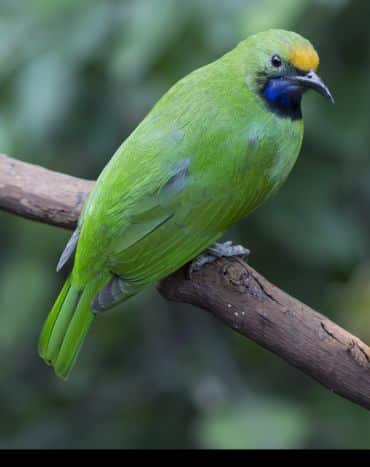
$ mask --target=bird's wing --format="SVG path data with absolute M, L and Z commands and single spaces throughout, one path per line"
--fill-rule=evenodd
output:
M 169 223 L 173 226 L 170 233 L 167 228 L 164 234 L 173 237 L 176 233 L 176 214 L 185 209 L 191 210 L 191 206 L 202 194 L 197 194 L 195 188 L 199 184 L 195 175 L 191 173 L 192 157 L 188 156 L 179 158 L 176 152 L 169 153 L 165 148 L 161 151 L 152 151 L 148 154 L 144 150 L 136 151 L 123 148 L 126 154 L 111 161 L 102 175 L 90 197 L 84 211 L 84 215 L 76 255 L 74 273 L 85 276 L 105 268 L 113 269 L 119 274 L 125 274 L 126 256 L 145 242 L 146 248 L 157 231 L 163 231 L 163 227 Z M 149 249 L 161 248 L 157 245 L 152 245 Z M 193 200 L 189 199 L 189 190 L 191 191 Z M 159 243 L 162 244 L 166 239 L 162 237 Z M 177 224 L 180 232 L 183 229 Z M 85 281 L 81 276 L 81 282 Z M 151 148 L 156 146 L 152 143 Z
M 115 256 L 131 247 L 144 238 L 149 235 L 162 225 L 169 221 L 174 216 L 176 203 L 177 198 L 186 186 L 189 176 L 188 168 L 190 163 L 190 157 L 179 161 L 167 172 L 167 176 L 162 186 L 156 186 L 136 201 L 135 206 L 130 215 L 130 222 L 127 226 L 122 236 L 120 236 L 112 243 L 111 252 Z
M 244 139 L 235 144 L 236 132 L 230 132 L 230 121 L 235 118 L 233 109 L 225 110 L 222 99 L 219 103 L 214 96 L 222 96 L 226 93 L 213 93 L 210 98 L 208 79 L 195 76 L 177 84 L 162 98 L 143 121 L 118 150 L 101 174 L 84 210 L 83 221 L 75 259 L 74 274 L 80 276 L 79 282 L 83 283 L 103 269 L 108 269 L 120 276 L 145 285 L 168 273 L 188 261 L 222 234 L 229 224 L 234 211 L 238 208 L 230 188 L 236 168 L 233 159 L 237 151 L 244 151 Z

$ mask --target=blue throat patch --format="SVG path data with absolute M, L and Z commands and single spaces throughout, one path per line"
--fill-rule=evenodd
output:
M 262 89 L 262 96 L 270 109 L 275 113 L 282 117 L 287 117 L 293 120 L 300 119 L 302 118 L 301 105 L 301 100 L 304 89 L 300 86 L 284 78 L 270 78 Z

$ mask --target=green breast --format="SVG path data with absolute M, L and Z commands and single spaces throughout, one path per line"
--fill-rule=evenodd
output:
M 302 120 L 292 120 L 285 118 L 274 116 L 274 123 L 269 131 L 268 137 L 271 141 L 271 146 L 273 149 L 269 155 L 269 167 L 267 175 L 268 183 L 271 187 L 271 190 L 274 191 L 282 185 L 291 171 L 295 163 L 300 151 L 302 143 L 304 126 Z
M 299 154 L 302 142 L 304 125 L 302 120 L 293 121 L 287 118 L 282 118 L 268 113 L 264 109 L 260 116 L 256 115 L 247 123 L 237 144 L 236 165 L 238 169 L 235 173 L 234 185 L 237 191 L 236 196 L 240 204 L 240 208 L 236 213 L 234 221 L 247 215 L 263 202 L 283 184 L 293 167 Z

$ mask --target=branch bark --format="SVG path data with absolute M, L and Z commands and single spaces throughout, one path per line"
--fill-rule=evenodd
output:
M 74 228 L 85 200 L 94 185 L 93 181 L 84 180 L 63 174 L 51 171 L 41 167 L 10 158 L 0 154 L 0 208 L 26 218 L 33 219 L 45 223 L 70 229 Z
M 162 296 L 171 301 L 188 303 L 206 310 L 221 320 L 228 326 L 278 355 L 332 391 L 370 410 L 370 348 L 355 336 L 270 283 L 251 267 L 238 258 L 230 259 L 225 258 L 204 267 L 188 278 L 183 268 L 160 282 L 157 287 Z M 0 208 L 26 218 L 71 229 L 75 226 L 84 201 L 93 186 L 93 182 L 54 172 L 0 155 Z

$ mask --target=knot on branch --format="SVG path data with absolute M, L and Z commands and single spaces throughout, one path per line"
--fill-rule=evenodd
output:
M 361 366 L 366 366 L 369 371 L 370 369 L 370 357 L 368 353 L 357 340 L 354 339 L 347 348 L 347 351 L 356 362 L 357 363 Z

